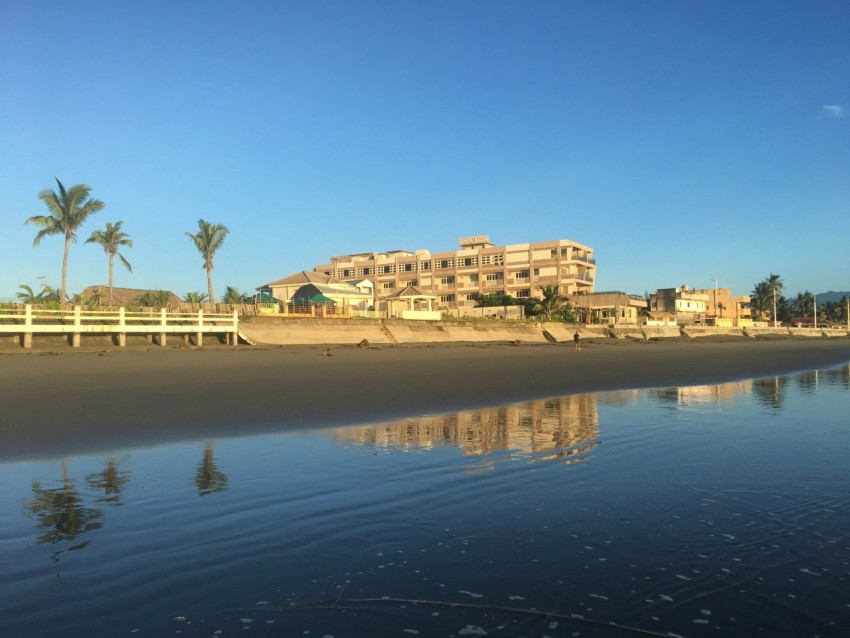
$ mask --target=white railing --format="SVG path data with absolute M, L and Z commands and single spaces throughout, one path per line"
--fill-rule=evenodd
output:
M 116 311 L 84 310 L 79 305 L 70 310 L 52 310 L 34 309 L 29 304 L 21 308 L 0 310 L 0 334 L 20 335 L 22 347 L 31 348 L 33 335 L 70 335 L 70 342 L 73 347 L 79 347 L 81 334 L 117 335 L 119 347 L 126 345 L 125 339 L 128 334 L 147 336 L 163 347 L 166 343 L 166 334 L 180 334 L 186 340 L 193 336 L 196 345 L 202 345 L 203 334 L 218 334 L 224 336 L 226 343 L 236 345 L 238 338 L 238 313 L 235 309 L 230 313 L 206 313 L 202 310 L 190 313 L 170 312 L 165 309 L 151 312 L 128 312 L 122 307 Z

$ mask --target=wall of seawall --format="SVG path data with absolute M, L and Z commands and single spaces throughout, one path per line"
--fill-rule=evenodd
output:
M 577 324 L 573 324 L 558 322 L 550 322 L 543 324 L 543 328 L 559 342 L 572 342 L 577 329 L 582 340 L 592 339 L 609 338 L 607 326 Z
M 823 336 L 828 337 L 845 337 L 850 336 L 850 331 L 846 329 L 831 328 L 821 330 Z
M 492 321 L 412 321 L 396 319 L 381 320 L 371 319 L 317 319 L 255 316 L 242 318 L 239 325 L 239 332 L 253 343 L 272 345 L 356 345 L 365 339 L 371 344 L 460 343 L 464 342 L 475 343 L 498 342 L 549 343 L 544 330 L 561 342 L 571 342 L 576 329 L 575 325 L 552 322 L 543 324 L 539 323 Z M 578 326 L 582 339 L 608 338 L 607 328 L 603 326 Z
M 682 336 L 679 326 L 644 326 L 643 329 L 646 339 L 665 338 L 677 338 Z
M 798 337 L 822 337 L 823 335 L 821 329 L 809 328 L 788 328 L 788 332 L 792 335 Z
M 637 340 L 646 340 L 646 336 L 644 332 L 644 327 L 637 325 L 616 325 L 610 327 L 610 334 L 616 338 L 621 339 L 625 338 Z
M 539 324 L 514 323 L 495 321 L 441 321 L 437 322 L 419 321 L 386 320 L 385 325 L 398 343 L 472 342 L 500 342 L 520 341 L 530 343 L 548 343 Z
M 253 343 L 272 345 L 334 345 L 357 344 L 365 339 L 371 344 L 385 344 L 392 343 L 392 338 L 381 329 L 380 320 L 368 319 L 310 319 L 265 317 L 246 317 L 240 320 L 239 331 Z
M 785 327 L 746 327 L 744 330 L 746 334 L 753 337 L 766 336 L 789 336 L 789 330 Z
M 730 327 L 724 327 L 686 326 L 682 331 L 684 335 L 691 338 L 706 337 L 729 336 L 743 337 L 746 336 L 742 328 Z

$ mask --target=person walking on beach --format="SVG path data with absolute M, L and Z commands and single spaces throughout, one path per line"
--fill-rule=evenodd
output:
M 576 330 L 573 336 L 576 351 L 577 350 L 581 350 L 580 341 L 580 335 L 578 330 Z

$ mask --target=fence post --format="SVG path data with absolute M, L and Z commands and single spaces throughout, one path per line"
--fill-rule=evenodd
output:
M 231 340 L 233 346 L 238 346 L 238 311 L 234 308 L 232 315 L 232 327 Z
M 119 328 L 118 339 L 118 343 L 119 347 L 125 347 L 126 345 L 125 315 L 125 307 L 121 306 L 119 309 L 119 317 L 118 324 Z
M 202 346 L 203 338 L 203 333 L 201 329 L 203 325 L 203 310 L 199 307 L 197 320 L 198 326 L 198 331 L 196 334 L 196 346 Z
M 73 311 L 74 321 L 73 319 L 74 330 L 72 334 L 71 341 L 71 345 L 76 348 L 80 346 L 81 337 L 80 333 L 81 319 L 81 308 L 79 305 L 75 305 Z
M 162 347 L 166 345 L 166 336 L 167 314 L 167 308 L 160 308 L 160 330 L 159 345 Z
M 32 328 L 32 306 L 29 304 L 25 304 L 25 314 L 24 331 L 22 335 L 22 346 L 27 349 L 32 347 L 32 339 L 33 335 Z

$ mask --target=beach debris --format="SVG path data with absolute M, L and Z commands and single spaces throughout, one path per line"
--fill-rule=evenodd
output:
M 359 347 L 363 348 L 367 348 L 372 347 L 370 343 L 367 339 L 363 338 L 357 345 Z
M 518 346 L 522 345 L 522 341 L 518 339 L 510 342 L 510 345 L 514 346 Z
M 327 349 L 324 349 L 321 353 L 322 356 L 333 356 L 331 352 Z

